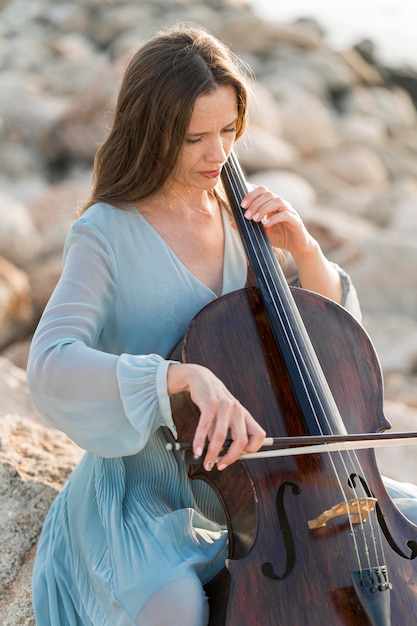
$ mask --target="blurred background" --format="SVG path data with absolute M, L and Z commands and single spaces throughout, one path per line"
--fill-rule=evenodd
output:
M 395 430 L 417 431 L 417 49 L 413 32 L 417 11 L 407 0 L 373 0 L 332 3 L 323 0 L 276 3 L 269 0 L 146 0 L 81 0 L 77 3 L 61 0 L 0 0 L 0 467 L 1 473 L 0 513 L 3 541 L 0 557 L 0 589 L 9 589 L 8 602 L 0 603 L 1 624 L 31 623 L 27 594 L 32 548 L 47 508 L 82 453 L 65 436 L 46 425 L 33 408 L 26 390 L 25 369 L 30 338 L 60 274 L 63 243 L 78 206 L 87 199 L 94 155 L 106 133 L 122 73 L 132 52 L 157 30 L 182 20 L 199 23 L 224 41 L 253 68 L 256 77 L 248 133 L 237 152 L 250 182 L 265 184 L 295 205 L 329 257 L 349 272 L 360 296 L 364 327 L 373 342 L 381 364 L 384 387 L 384 411 Z M 417 481 L 417 456 L 414 448 L 387 448 L 377 453 L 381 471 L 401 480 Z
M 397 63 L 408 63 L 413 64 L 417 59 L 417 51 L 415 41 L 415 30 L 414 26 L 417 15 L 417 7 L 407 0 L 352 0 L 348 3 L 331 3 L 326 0 L 316 0 L 312 3 L 308 0 L 293 0 L 289 2 L 280 2 L 272 3 L 268 0 L 251 0 L 250 4 L 259 15 L 268 21 L 283 22 L 291 21 L 303 17 L 311 17 L 319 21 L 326 30 L 328 42 L 336 48 L 352 46 L 362 39 L 370 39 L 374 42 L 379 58 L 390 64 Z

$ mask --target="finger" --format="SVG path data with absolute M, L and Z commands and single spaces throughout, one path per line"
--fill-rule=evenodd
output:
M 295 213 L 294 208 L 280 198 L 268 192 L 268 193 L 259 198 L 258 198 L 251 203 L 246 210 L 244 215 L 246 219 L 251 219 L 254 221 L 264 221 L 272 215 L 278 214 L 282 212 L 290 212 Z
M 235 462 L 247 447 L 249 439 L 247 435 L 246 430 L 243 426 L 241 430 L 238 434 L 236 432 L 232 433 L 232 442 L 228 448 L 226 453 L 218 460 L 218 464 L 217 466 L 219 471 L 222 471 Z
M 248 426 L 248 443 L 246 447 L 245 452 L 256 452 L 264 443 L 265 438 L 266 434 L 265 430 L 252 418 Z
M 197 427 L 194 435 L 193 442 L 193 454 L 197 457 L 201 457 L 207 441 L 211 422 L 205 414 L 201 413 Z
M 247 444 L 248 438 L 245 423 L 243 416 L 244 410 L 242 406 L 236 401 L 230 402 L 230 400 L 218 405 L 215 417 L 211 421 L 209 429 L 207 432 L 208 445 L 203 464 L 206 470 L 210 471 L 219 458 L 219 456 L 224 449 L 225 442 L 229 435 L 232 440 L 232 442 L 222 460 L 222 464 L 226 466 L 236 460 Z M 205 419 L 203 415 L 203 428 L 205 423 Z
M 256 198 L 253 198 L 247 205 L 244 215 L 245 219 L 252 219 L 256 221 L 262 217 L 267 211 L 271 211 L 276 210 L 277 200 L 278 199 L 269 192 L 266 193 Z
M 219 445 L 219 440 L 212 442 L 214 447 L 210 448 L 210 443 L 209 446 L 208 451 L 204 459 L 204 467 L 206 471 L 211 471 L 215 464 L 219 462 L 220 459 L 223 459 L 222 451 L 223 449 L 224 443 Z M 231 461 L 227 460 L 225 466 L 217 469 L 224 469 Z M 213 453 L 212 450 L 218 450 L 218 452 Z
M 227 452 L 218 462 L 218 466 L 219 472 L 223 470 L 239 458 L 240 455 L 244 452 L 256 452 L 263 445 L 266 435 L 265 431 L 254 419 L 250 414 L 247 414 L 246 422 L 244 424 L 244 428 L 241 434 L 241 438 L 234 440 Z
M 293 224 L 298 224 L 294 215 L 292 215 L 286 212 L 282 212 L 278 213 L 269 213 L 262 219 L 262 223 L 266 226 L 270 226 L 274 225 L 288 223 Z
M 263 186 L 258 186 L 247 193 L 242 200 L 241 203 L 242 208 L 247 208 L 259 197 L 260 197 L 267 192 L 269 192 L 267 188 Z
M 232 442 L 227 451 L 218 463 L 218 469 L 221 471 L 235 461 L 245 451 L 255 451 L 261 446 L 266 434 L 245 408 L 241 407 L 241 410 L 234 420 L 230 429 Z
M 223 447 L 228 434 L 228 426 L 229 422 L 228 415 L 228 411 L 222 403 L 215 403 L 211 409 L 206 408 L 202 410 L 193 440 L 193 452 L 197 457 L 201 457 L 208 441 L 208 443 L 203 463 L 206 470 L 210 471 L 213 467 Z
M 224 447 L 225 441 L 228 435 L 228 431 L 227 420 L 216 420 L 213 431 L 208 437 L 209 441 L 203 464 L 206 471 L 210 471 L 214 466 L 218 459 L 220 454 Z

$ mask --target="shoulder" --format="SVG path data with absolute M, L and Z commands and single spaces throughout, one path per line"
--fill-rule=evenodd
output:
M 96 203 L 91 206 L 80 216 L 75 220 L 71 227 L 68 238 L 70 242 L 75 236 L 86 236 L 92 239 L 96 239 L 108 242 L 113 247 L 125 239 L 127 233 L 132 231 L 134 223 L 138 221 L 138 211 L 134 208 L 121 208 L 105 203 Z
M 67 257 L 69 250 L 75 246 L 94 251 L 102 256 L 110 257 L 114 259 L 114 257 L 120 255 L 120 251 L 124 249 L 129 238 L 130 234 L 134 230 L 132 222 L 137 216 L 137 212 L 133 209 L 122 209 L 112 205 L 104 203 L 96 203 L 90 207 L 74 221 L 71 227 L 66 240 L 64 250 L 64 259 Z
M 87 228 L 105 234 L 113 232 L 114 227 L 121 228 L 125 223 L 127 224 L 133 220 L 137 214 L 136 208 L 132 207 L 121 208 L 107 203 L 95 203 L 88 208 L 73 224 L 73 229 L 82 228 Z

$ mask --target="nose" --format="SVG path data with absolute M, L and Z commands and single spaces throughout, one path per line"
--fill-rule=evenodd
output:
M 226 143 L 225 139 L 220 136 L 215 138 L 214 138 L 210 145 L 208 155 L 208 161 L 218 164 L 224 163 L 228 155 Z

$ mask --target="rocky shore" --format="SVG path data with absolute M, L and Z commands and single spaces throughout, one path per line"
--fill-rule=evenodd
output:
M 239 156 L 250 181 L 265 184 L 295 205 L 329 257 L 349 271 L 361 299 L 364 327 L 372 339 L 381 363 L 385 388 L 385 413 L 395 430 L 417 430 L 417 84 L 415 68 L 383 67 L 374 54 L 372 42 L 366 41 L 342 52 L 330 48 L 320 25 L 304 18 L 290 24 L 273 25 L 261 20 L 242 0 L 143 0 L 135 2 L 87 0 L 77 3 L 48 0 L 0 0 L 0 309 L 0 622 L 3 626 L 34 625 L 30 593 L 30 578 L 35 546 L 45 514 L 82 453 L 66 436 L 49 427 L 35 411 L 26 390 L 25 373 L 28 345 L 42 311 L 60 274 L 62 247 L 77 205 L 87 198 L 94 154 L 105 133 L 123 70 L 132 51 L 158 29 L 182 20 L 201 24 L 229 44 L 254 70 L 256 79 L 250 125 L 245 141 L 239 147 Z M 381 471 L 401 480 L 417 480 L 417 457 L 412 448 L 391 448 L 378 452 Z

